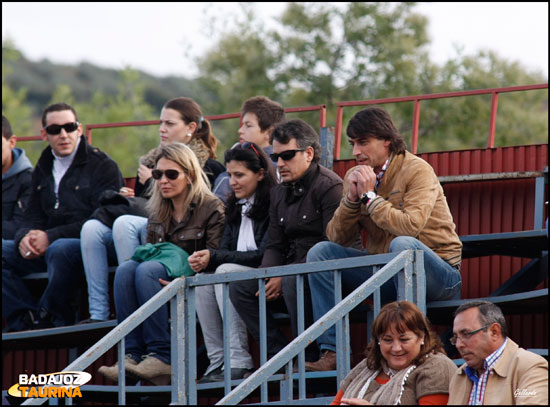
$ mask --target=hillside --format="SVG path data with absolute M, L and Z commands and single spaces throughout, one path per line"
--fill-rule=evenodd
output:
M 118 93 L 117 85 L 120 81 L 120 72 L 114 69 L 102 68 L 87 62 L 83 62 L 78 65 L 71 66 L 52 63 L 47 59 L 35 62 L 26 59 L 22 54 L 18 60 L 8 62 L 12 70 L 6 78 L 7 84 L 15 89 L 27 88 L 27 103 L 33 108 L 33 113 L 39 115 L 44 107 L 48 104 L 56 87 L 61 84 L 68 85 L 71 89 L 76 101 L 81 102 L 89 101 L 95 91 L 100 91 L 111 96 Z M 186 96 L 194 98 L 202 93 L 195 81 L 180 77 L 169 76 L 160 78 L 148 74 L 141 71 L 137 71 L 145 85 L 145 101 L 155 108 L 155 112 L 158 112 L 164 103 L 171 98 L 179 96 Z

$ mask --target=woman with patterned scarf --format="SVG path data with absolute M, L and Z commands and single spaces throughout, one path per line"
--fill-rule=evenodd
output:
M 372 327 L 372 338 L 365 352 L 366 358 L 354 367 L 342 382 L 339 390 L 331 405 L 392 405 L 396 404 L 411 405 L 447 405 L 449 381 L 457 369 L 455 364 L 446 356 L 441 342 L 437 335 L 431 330 L 429 322 L 415 304 L 407 301 L 391 302 L 382 308 Z

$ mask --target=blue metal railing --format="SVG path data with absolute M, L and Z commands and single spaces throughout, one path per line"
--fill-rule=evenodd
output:
M 173 404 L 197 404 L 197 390 L 223 386 L 225 396 L 218 404 L 236 404 L 260 386 L 261 403 L 268 403 L 267 381 L 280 380 L 281 403 L 290 404 L 306 404 L 317 399 L 306 399 L 305 378 L 327 377 L 326 373 L 305 372 L 305 347 L 329 328 L 336 324 L 337 367 L 336 376 L 338 384 L 349 371 L 349 313 L 372 294 L 374 299 L 373 308 L 368 319 L 370 323 L 380 310 L 380 287 L 396 275 L 398 280 L 398 299 L 405 299 L 415 302 L 422 311 L 426 312 L 423 252 L 409 250 L 396 254 L 385 254 L 259 269 L 220 274 L 199 274 L 193 277 L 181 278 L 173 281 L 63 370 L 68 371 L 83 371 L 117 343 L 119 366 L 118 403 L 123 406 L 126 402 L 126 391 L 132 391 L 135 387 L 126 387 L 124 369 L 124 337 L 170 300 L 171 330 L 171 359 L 172 377 L 171 396 Z M 228 283 L 252 279 L 258 279 L 260 315 L 260 368 L 246 380 L 230 381 L 229 369 L 225 369 L 226 375 L 223 383 L 197 384 L 196 329 L 195 288 L 202 285 L 223 284 L 223 295 L 224 305 L 228 302 Z M 298 321 L 298 336 L 274 357 L 267 361 L 266 322 L 265 278 L 297 275 Z M 322 271 L 333 271 L 335 284 L 335 307 L 304 331 L 304 278 L 307 274 Z M 372 277 L 342 300 L 341 272 L 346 270 L 360 267 L 374 267 L 375 272 Z M 224 306 L 223 318 L 225 367 L 230 367 L 228 327 L 229 321 Z M 42 404 L 46 399 L 29 399 L 22 404 L 33 405 Z M 293 379 L 298 379 L 298 399 L 293 399 Z M 292 374 L 292 359 L 298 355 L 298 373 Z M 282 376 L 274 373 L 284 366 L 286 371 Z M 239 384 L 232 392 L 230 386 Z

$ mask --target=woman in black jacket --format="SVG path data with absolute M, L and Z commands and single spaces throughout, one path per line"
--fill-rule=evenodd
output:
M 253 143 L 245 143 L 226 152 L 225 161 L 232 191 L 226 212 L 226 221 L 221 243 L 219 249 L 208 249 L 195 252 L 188 259 L 190 267 L 196 272 L 202 272 L 207 266 L 211 269 L 216 268 L 216 273 L 224 273 L 259 266 L 267 243 L 267 229 L 269 222 L 268 212 L 271 188 L 276 184 L 276 176 L 267 156 L 260 147 Z M 203 378 L 198 382 L 223 381 L 223 322 L 222 318 L 223 294 L 221 285 L 196 287 L 196 307 L 210 363 Z M 253 363 L 248 347 L 246 326 L 230 302 L 229 304 L 230 322 L 230 343 L 231 379 L 241 379 L 252 373 Z

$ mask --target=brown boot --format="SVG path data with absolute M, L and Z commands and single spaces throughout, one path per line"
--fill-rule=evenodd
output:
M 100 373 L 107 378 L 115 382 L 118 382 L 118 362 L 111 366 L 101 366 L 98 370 L 99 374 Z M 127 371 L 129 366 L 133 366 L 138 364 L 129 354 L 125 356 L 125 370 Z
M 306 371 L 328 371 L 336 369 L 336 353 L 332 351 L 327 350 L 318 361 L 314 362 L 306 362 L 305 367 Z
M 139 364 L 128 366 L 127 369 L 130 373 L 137 375 L 139 378 L 147 380 L 157 385 L 166 385 L 170 384 L 171 374 L 171 366 L 156 358 L 153 354 L 150 354 L 145 356 Z

